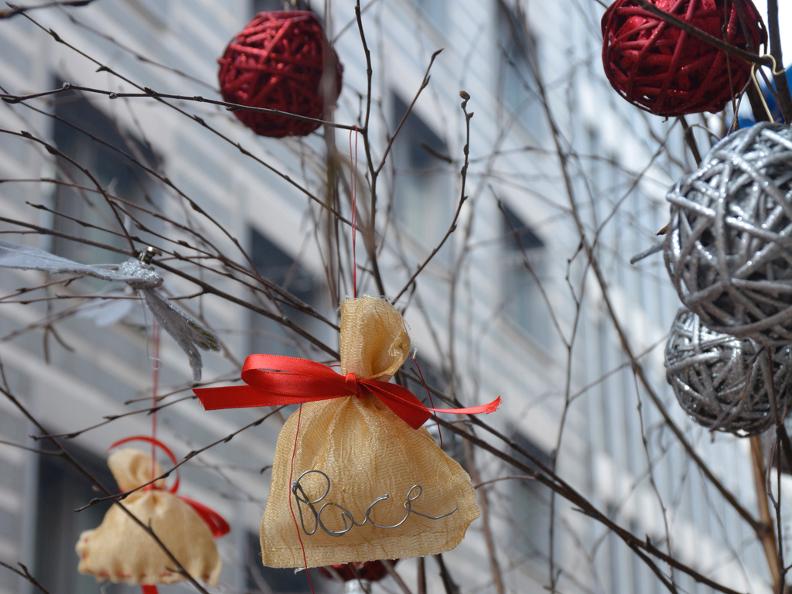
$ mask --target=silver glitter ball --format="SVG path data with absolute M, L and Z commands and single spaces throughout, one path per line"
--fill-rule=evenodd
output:
M 675 288 L 686 307 L 701 317 L 704 324 L 719 332 L 779 345 L 792 343 L 792 128 L 784 125 L 761 123 L 727 136 L 712 148 L 697 171 L 683 178 L 666 196 L 671 206 L 671 227 L 664 244 L 664 256 L 667 269 Z
M 679 311 L 673 323 L 665 351 L 665 363 L 667 378 L 682 408 L 698 423 L 711 430 L 724 431 L 740 436 L 756 435 L 774 426 L 778 418 L 784 419 L 792 399 L 792 347 L 775 348 L 762 346 L 750 339 L 741 339 L 709 330 L 694 313 L 684 309 Z M 771 362 L 767 357 L 768 348 L 771 353 Z

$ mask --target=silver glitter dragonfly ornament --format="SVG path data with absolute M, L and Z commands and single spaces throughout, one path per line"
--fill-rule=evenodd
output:
M 219 350 L 219 341 L 215 334 L 166 297 L 158 289 L 163 285 L 163 279 L 150 263 L 155 251 L 150 247 L 137 259 L 131 258 L 119 264 L 85 264 L 64 258 L 40 249 L 0 241 L 0 267 L 23 270 L 37 270 L 55 274 L 72 274 L 92 277 L 111 282 L 120 282 L 125 283 L 139 294 L 143 302 L 163 329 L 175 340 L 188 357 L 195 382 L 201 379 L 202 361 L 200 350 Z

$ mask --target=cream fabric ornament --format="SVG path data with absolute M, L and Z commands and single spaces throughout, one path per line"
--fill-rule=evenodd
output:
M 288 419 L 278 436 L 270 492 L 261 524 L 260 535 L 263 565 L 274 567 L 310 567 L 437 554 L 456 547 L 479 512 L 470 478 L 463 468 L 440 449 L 425 429 L 413 429 L 373 394 L 306 403 Z M 387 301 L 369 296 L 345 301 L 341 308 L 340 339 L 341 374 L 388 381 L 409 355 L 410 343 L 401 314 Z
M 133 521 L 118 505 L 112 505 L 97 529 L 82 532 L 76 547 L 80 559 L 78 569 L 81 573 L 93 575 L 99 580 L 135 584 L 169 584 L 185 580 L 161 546 L 140 526 Z M 216 584 L 221 568 L 221 563 L 211 530 L 193 507 L 171 492 L 162 489 L 162 481 L 158 481 L 157 488 L 137 491 L 122 501 L 123 505 L 140 520 L 152 529 L 191 576 L 211 584 Z M 120 449 L 109 455 L 108 464 L 121 490 L 125 492 L 136 488 L 162 473 L 157 464 L 152 468 L 152 456 L 137 449 Z

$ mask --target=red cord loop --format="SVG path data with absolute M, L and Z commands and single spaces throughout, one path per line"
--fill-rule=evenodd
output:
M 170 448 L 157 439 L 149 436 L 138 435 L 124 438 L 112 443 L 108 449 L 113 449 L 126 443 L 138 441 L 148 443 L 163 451 L 163 452 L 175 466 L 178 461 L 176 457 Z M 174 494 L 178 491 L 180 484 L 180 477 L 177 469 L 174 471 L 175 479 L 173 483 L 167 490 Z M 147 486 L 147 489 L 157 488 L 153 482 L 152 484 Z

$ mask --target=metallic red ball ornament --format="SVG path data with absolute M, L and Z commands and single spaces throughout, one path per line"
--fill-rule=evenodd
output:
M 626 100 L 651 113 L 662 116 L 674 116 L 708 111 L 719 112 L 734 98 L 742 92 L 751 75 L 751 64 L 699 38 L 643 8 L 638 0 L 616 0 L 602 17 L 603 44 L 602 57 L 605 72 L 611 84 Z M 766 32 L 761 16 L 751 0 L 648 0 L 652 5 L 686 23 L 738 48 L 758 54 L 760 46 L 766 42 Z
M 312 118 L 323 119 L 327 105 L 335 103 L 341 90 L 342 68 L 335 52 L 330 45 L 316 16 L 311 11 L 265 11 L 256 15 L 245 28 L 231 40 L 219 62 L 219 83 L 222 96 L 225 101 L 253 107 L 274 109 Z M 271 137 L 304 136 L 318 128 L 318 122 L 277 114 L 248 110 L 233 110 L 237 118 L 260 135 Z

